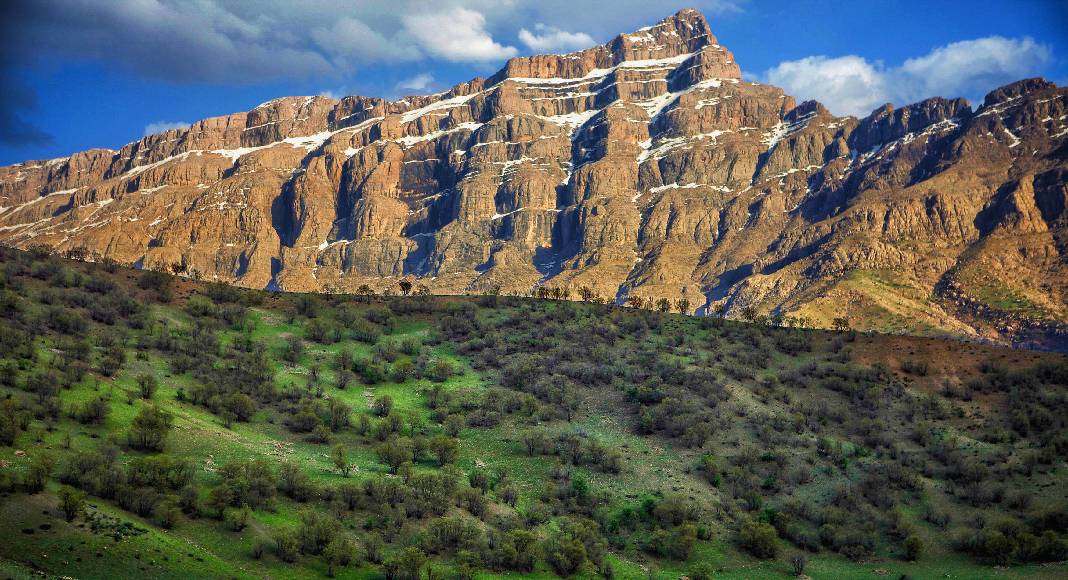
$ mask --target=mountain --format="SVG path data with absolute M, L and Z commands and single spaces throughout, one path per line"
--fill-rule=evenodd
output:
M 1068 248 L 1068 89 L 1040 79 L 1023 80 L 992 91 L 977 110 L 961 99 L 932 98 L 897 110 L 888 104 L 862 119 L 835 117 L 817 102 L 798 103 L 779 88 L 742 80 L 738 64 L 698 11 L 686 9 L 654 25 L 577 53 L 514 58 L 489 79 L 478 78 L 438 94 L 391 101 L 367 97 L 289 97 L 138 140 L 117 151 L 94 149 L 63 158 L 0 167 L 0 243 L 23 248 L 39 245 L 73 256 L 88 256 L 256 288 L 327 292 L 394 287 L 402 276 L 436 293 L 527 292 L 539 285 L 609 299 L 687 299 L 691 311 L 751 317 L 769 313 L 795 324 L 829 327 L 838 319 L 860 329 L 980 337 L 999 341 L 1064 346 L 1067 322 L 1065 253 Z

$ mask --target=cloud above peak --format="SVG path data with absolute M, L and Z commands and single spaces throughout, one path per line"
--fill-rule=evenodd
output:
M 488 31 L 490 9 L 501 22 L 509 16 L 490 2 L 443 0 L 429 9 L 423 0 L 371 0 L 355 3 L 350 0 L 316 0 L 312 5 L 284 0 L 114 0 L 103 2 L 80 0 L 36 0 L 6 9 L 4 22 L 0 22 L 15 62 L 28 62 L 45 55 L 93 60 L 130 70 L 144 77 L 176 82 L 237 83 L 259 83 L 352 75 L 363 67 L 438 58 L 455 62 L 481 62 L 506 59 L 518 53 L 517 48 L 496 41 Z
M 517 55 L 518 51 L 515 47 L 502 45 L 495 41 L 485 28 L 487 19 L 479 12 L 459 6 L 432 12 L 419 12 L 407 15 L 402 18 L 406 31 L 429 53 L 449 61 L 487 61 L 507 59 Z
M 172 129 L 186 129 L 190 127 L 189 122 L 177 121 L 158 121 L 146 125 L 144 129 L 144 136 L 154 135 L 152 134 L 162 133 Z
M 426 91 L 434 82 L 434 78 L 432 74 L 428 73 L 421 73 L 403 80 L 395 85 L 395 90 L 404 91 Z
M 585 48 L 602 39 L 667 16 L 673 9 L 643 0 L 617 0 L 610 11 L 594 0 L 435 0 L 316 0 L 307 3 L 288 0 L 38 0 L 6 3 L 0 25 L 13 63 L 31 63 L 44 55 L 92 61 L 130 71 L 142 77 L 180 83 L 244 84 L 348 77 L 368 67 L 437 59 L 452 62 L 499 64 L 523 51 L 545 52 Z M 730 0 L 697 0 L 701 9 L 710 14 L 736 13 L 738 4 Z
M 820 101 L 836 114 L 863 116 L 887 102 L 903 105 L 934 96 L 953 97 L 963 96 L 974 102 L 979 101 L 985 93 L 1001 85 L 1036 74 L 1052 60 L 1052 50 L 1028 37 L 1018 39 L 990 36 L 982 38 L 957 42 L 933 49 L 925 55 L 908 59 L 897 66 L 887 66 L 880 61 L 871 61 L 856 55 L 838 57 L 814 56 L 783 62 L 761 75 L 761 80 L 783 88 L 800 99 L 814 99 Z
M 534 26 L 534 33 L 523 27 L 519 32 L 518 37 L 528 48 L 536 52 L 549 52 L 558 50 L 569 51 L 592 47 L 596 44 L 591 35 L 581 32 L 574 33 L 565 31 L 558 28 L 539 23 Z

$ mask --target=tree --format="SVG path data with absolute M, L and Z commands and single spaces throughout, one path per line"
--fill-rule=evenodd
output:
M 755 306 L 751 304 L 743 305 L 739 311 L 739 315 L 741 319 L 748 322 L 752 322 L 756 321 L 759 316 L 759 314 Z
M 406 443 L 395 438 L 391 438 L 377 446 L 376 452 L 380 460 L 389 467 L 390 473 L 396 474 L 402 465 L 409 463 L 412 459 L 412 453 L 410 448 Z
M 698 562 L 691 570 L 688 576 L 689 576 L 690 580 L 713 580 L 715 577 L 715 567 L 709 562 Z
M 560 399 L 560 406 L 565 411 L 567 421 L 571 422 L 581 405 L 581 399 L 577 390 L 573 387 L 569 386 L 564 386 Z
M 323 549 L 322 555 L 327 564 L 327 577 L 334 577 L 335 573 L 335 567 L 343 567 L 348 565 L 353 561 L 356 548 L 352 541 L 343 536 L 337 536 Z
M 173 423 L 173 415 L 153 405 L 145 405 L 134 419 L 128 434 L 128 440 L 131 446 L 136 449 L 152 451 L 162 451 L 166 440 Z
M 420 580 L 421 576 L 421 571 L 427 559 L 423 551 L 417 547 L 412 546 L 404 549 L 388 559 L 384 565 L 385 577 L 389 580 Z
M 760 559 L 770 559 L 777 556 L 779 549 L 777 532 L 770 524 L 755 522 L 746 522 L 739 531 L 740 544 L 743 549 Z
M 399 283 L 399 287 L 402 294 L 406 296 L 411 292 L 413 286 L 412 282 L 406 279 L 402 279 Z
M 181 514 L 181 511 L 177 503 L 174 499 L 166 499 L 155 507 L 154 515 L 157 522 L 162 528 L 167 529 L 173 528 Z
M 27 470 L 23 475 L 23 486 L 28 493 L 36 493 L 43 491 L 52 471 L 55 459 L 50 455 L 46 453 L 38 453 L 30 464 Z
M 301 553 L 317 555 L 322 553 L 332 540 L 338 536 L 341 530 L 341 523 L 331 516 L 314 511 L 308 511 L 301 515 L 301 523 L 297 530 L 297 538 Z
M 447 435 L 451 437 L 455 437 L 459 436 L 465 426 L 465 421 L 462 415 L 456 414 L 449 414 L 446 418 L 443 424 L 444 430 Z
M 445 382 L 453 373 L 453 366 L 446 360 L 440 358 L 433 361 L 428 367 L 426 373 L 427 377 L 436 382 Z
M 223 519 L 226 525 L 231 531 L 238 532 L 243 530 L 248 526 L 248 522 L 251 517 L 251 510 L 246 504 L 238 508 L 225 508 L 223 511 Z
M 150 400 L 158 387 L 157 379 L 153 375 L 143 374 L 138 377 L 137 381 L 140 395 L 142 399 Z
M 223 399 L 223 406 L 226 411 L 232 414 L 233 418 L 241 422 L 246 422 L 256 413 L 256 403 L 251 397 L 243 393 L 236 392 L 228 395 Z
M 76 420 L 83 424 L 102 424 L 106 419 L 110 412 L 110 404 L 101 396 L 97 396 L 92 398 L 79 407 L 77 407 L 73 413 Z
M 343 476 L 348 477 L 351 469 L 347 459 L 345 448 L 343 445 L 339 444 L 334 446 L 331 453 L 331 458 L 335 467 Z
M 558 575 L 566 577 L 575 574 L 587 559 L 587 552 L 584 544 L 580 539 L 557 532 L 548 538 L 542 547 L 547 562 Z
M 547 441 L 546 436 L 540 431 L 531 430 L 526 432 L 521 436 L 529 456 L 533 456 L 538 452 L 545 448 Z
M 294 364 L 299 361 L 303 353 L 304 347 L 303 340 L 297 336 L 289 336 L 287 340 L 286 348 L 283 352 L 283 359 Z
M 690 307 L 690 302 L 687 298 L 683 297 L 676 300 L 675 303 L 675 307 L 678 312 L 682 314 L 688 314 Z
M 85 498 L 85 494 L 81 491 L 65 486 L 59 490 L 60 506 L 66 521 L 71 522 L 84 510 Z
M 909 561 L 916 561 L 921 557 L 925 547 L 922 539 L 914 533 L 906 538 L 903 545 L 905 559 Z
M 388 395 L 383 395 L 375 398 L 372 404 L 372 410 L 375 415 L 382 417 L 389 415 L 393 407 L 393 399 Z
M 279 529 L 274 532 L 273 536 L 276 554 L 281 561 L 291 563 L 296 560 L 298 552 L 298 541 L 296 535 L 292 529 Z
M 833 318 L 832 323 L 832 328 L 837 331 L 844 332 L 850 330 L 850 321 L 848 317 L 842 316 Z
M 392 369 L 392 378 L 394 383 L 404 383 L 414 374 L 414 365 L 409 358 L 404 358 L 394 363 Z
M 659 537 L 655 534 L 653 540 L 655 551 L 662 556 L 681 561 L 687 560 L 692 553 L 693 547 L 697 539 L 697 527 L 691 523 L 684 523 L 673 530 L 669 533 L 663 530 L 659 531 L 664 533 Z
M 632 308 L 642 308 L 644 301 L 642 297 L 635 295 L 629 295 L 626 300 L 626 304 Z
M 437 460 L 439 466 L 444 466 L 454 462 L 457 458 L 459 454 L 459 447 L 458 440 L 452 437 L 439 434 L 430 440 L 430 448 Z
M 790 559 L 791 564 L 794 575 L 799 577 L 804 574 L 808 562 L 806 557 L 802 554 L 794 554 Z
M 596 293 L 590 287 L 586 286 L 579 287 L 579 295 L 582 300 L 587 302 L 592 301 L 596 297 Z
M 671 302 L 666 298 L 660 298 L 656 303 L 656 308 L 659 312 L 666 313 L 671 310 Z

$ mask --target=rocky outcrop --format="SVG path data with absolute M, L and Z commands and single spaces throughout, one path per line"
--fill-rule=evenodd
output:
M 489 79 L 475 79 L 440 94 L 389 101 L 367 97 L 289 97 L 138 140 L 117 151 L 91 150 L 65 158 L 0 167 L 0 242 L 21 247 L 36 246 L 253 287 L 332 292 L 394 287 L 399 277 L 409 277 L 437 292 L 528 292 L 541 284 L 613 300 L 685 298 L 692 312 L 771 313 L 799 323 L 824 326 L 843 316 L 862 329 L 965 334 L 999 340 L 1028 340 L 1061 332 L 1066 321 L 1064 253 L 1068 246 L 1067 90 L 1037 78 L 995 89 L 976 111 L 963 99 L 934 98 L 901 108 L 885 105 L 863 119 L 836 117 L 817 102 L 799 103 L 776 87 L 743 81 L 735 57 L 719 44 L 701 13 L 686 9 L 657 24 L 577 53 L 514 58 Z

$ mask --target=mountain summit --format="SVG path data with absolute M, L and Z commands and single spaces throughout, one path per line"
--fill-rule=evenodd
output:
M 368 97 L 286 97 L 234 114 L 144 138 L 117 151 L 94 149 L 63 158 L 0 167 L 0 243 L 26 248 L 33 246 L 252 287 L 331 292 L 392 287 L 404 276 L 436 293 L 527 292 L 539 285 L 619 301 L 667 298 L 700 313 L 715 311 L 749 318 L 764 314 L 818 327 L 846 320 L 856 328 L 987 337 L 1005 341 L 1056 341 L 1065 336 L 1068 229 L 1068 90 L 1037 78 L 995 89 L 976 111 L 962 99 L 934 98 L 899 109 L 886 105 L 862 119 L 835 117 L 817 102 L 798 103 L 777 87 L 742 81 L 738 65 L 698 11 L 687 9 L 648 27 L 574 54 L 513 58 L 492 78 L 471 80 L 439 94 L 390 101 Z

